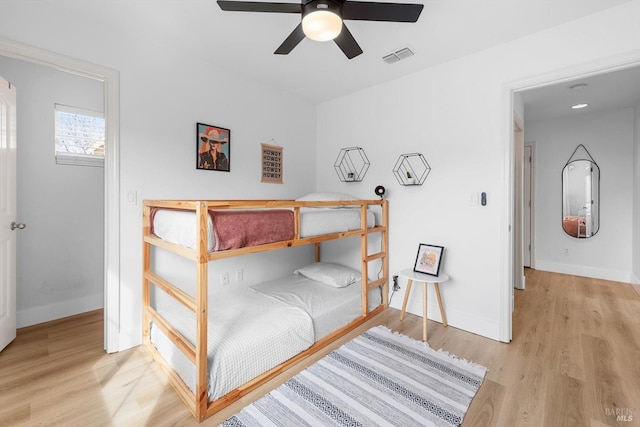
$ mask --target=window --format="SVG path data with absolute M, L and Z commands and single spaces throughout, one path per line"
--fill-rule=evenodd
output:
M 63 105 L 55 104 L 55 155 L 57 164 L 88 166 L 94 166 L 99 167 L 104 165 L 105 127 L 105 120 L 102 113 Z

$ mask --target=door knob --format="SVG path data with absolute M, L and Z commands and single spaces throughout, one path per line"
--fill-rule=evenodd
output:
M 11 230 L 19 229 L 21 230 L 26 228 L 26 224 L 22 223 L 16 223 L 15 221 L 11 223 Z

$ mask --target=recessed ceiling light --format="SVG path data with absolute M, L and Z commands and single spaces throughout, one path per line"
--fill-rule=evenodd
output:
M 588 104 L 586 103 L 580 103 L 571 106 L 572 109 L 582 109 L 588 107 Z

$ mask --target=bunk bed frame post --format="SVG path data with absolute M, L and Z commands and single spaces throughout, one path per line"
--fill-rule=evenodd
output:
M 150 305 L 150 282 L 147 277 L 146 273 L 150 271 L 150 259 L 151 245 L 145 241 L 145 237 L 150 235 L 150 213 L 151 209 L 146 203 L 143 207 L 143 224 L 142 228 L 143 232 L 143 287 L 142 334 L 143 344 L 150 342 L 149 327 L 149 318 L 147 309 Z
M 294 239 L 299 239 L 300 237 L 300 207 L 296 206 L 295 208 L 294 206 Z
M 385 307 L 388 307 L 389 277 L 388 241 L 388 201 L 384 199 L 381 206 L 382 210 L 382 223 L 385 224 L 385 228 L 381 231 L 382 247 L 382 252 L 384 256 L 382 260 L 383 276 L 385 280 L 382 286 L 382 301 Z
M 199 243 L 197 251 L 196 274 L 197 287 L 196 292 L 196 359 L 195 367 L 196 369 L 196 388 L 195 392 L 196 402 L 196 417 L 199 421 L 203 421 L 206 417 L 208 400 L 207 388 L 208 384 L 207 375 L 207 341 L 208 307 L 208 210 L 206 202 L 201 201 L 196 204 L 196 215 L 198 223 L 199 239 Z
M 368 313 L 368 292 L 369 288 L 368 271 L 368 242 L 367 219 L 367 212 L 368 206 L 366 202 L 362 202 L 360 206 L 361 211 L 360 215 L 361 221 L 361 270 L 362 300 L 362 316 L 365 317 Z

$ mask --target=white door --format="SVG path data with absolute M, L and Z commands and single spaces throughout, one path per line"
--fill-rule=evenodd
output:
M 0 351 L 6 347 L 16 336 L 16 234 L 18 230 L 16 222 L 16 116 L 16 89 L 7 81 L 0 76 L 0 217 Z
M 525 289 L 525 282 L 523 261 L 524 257 L 523 229 L 524 193 L 523 195 L 524 143 L 523 125 L 521 120 L 514 111 L 514 133 L 513 137 L 514 149 L 514 208 L 514 230 L 513 237 L 514 251 L 513 282 L 516 289 Z M 512 312 L 514 301 L 512 298 Z
M 531 217 L 532 202 L 531 198 L 532 194 L 531 188 L 532 178 L 531 174 L 532 172 L 532 150 L 531 146 L 525 146 L 524 149 L 524 223 L 523 231 L 524 235 L 523 262 L 524 267 L 531 267 Z

